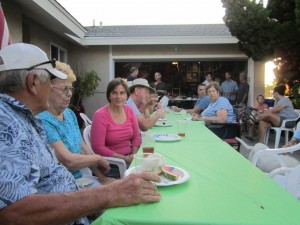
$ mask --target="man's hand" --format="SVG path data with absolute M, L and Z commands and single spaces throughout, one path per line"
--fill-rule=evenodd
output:
M 161 109 L 157 109 L 156 113 L 159 117 L 160 118 L 164 117 L 164 110 L 160 108 Z
M 109 172 L 111 168 L 110 169 L 110 165 L 108 161 L 104 158 L 98 155 L 95 156 L 99 156 L 99 160 L 97 164 L 98 164 L 98 168 L 104 173 L 105 173 Z
M 149 173 L 140 173 L 138 174 L 132 174 L 124 178 L 107 185 L 110 191 L 110 201 L 108 207 L 125 206 L 141 203 L 156 202 L 160 200 L 160 194 L 157 189 L 156 185 L 152 182 L 159 182 L 160 178 L 156 175 Z

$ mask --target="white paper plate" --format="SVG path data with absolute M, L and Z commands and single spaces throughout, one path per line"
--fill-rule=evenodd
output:
M 185 170 L 178 167 L 173 166 L 169 166 L 174 169 L 172 170 L 179 175 L 179 179 L 175 181 L 170 180 L 166 178 L 162 175 L 160 175 L 161 182 L 159 183 L 155 183 L 157 187 L 158 186 L 169 186 L 183 183 L 189 180 L 190 176 Z M 127 169 L 125 172 L 125 176 L 129 176 L 128 175 L 135 172 L 135 167 L 134 167 Z
M 154 126 L 161 127 L 169 127 L 174 125 L 172 124 L 167 122 L 163 122 L 157 121 L 159 122 L 156 122 Z
M 177 141 L 181 139 L 181 137 L 175 134 L 165 134 L 161 133 L 163 134 L 156 134 L 155 136 L 155 140 L 158 141 L 166 142 Z
M 157 121 L 166 121 L 168 119 L 164 118 L 161 118 Z

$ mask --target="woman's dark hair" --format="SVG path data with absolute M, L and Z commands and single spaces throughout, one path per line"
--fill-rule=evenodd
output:
M 258 95 L 256 99 L 258 100 L 259 97 L 262 97 L 264 99 L 266 98 L 262 95 Z
M 114 78 L 116 79 L 111 80 L 108 85 L 107 88 L 106 93 L 106 97 L 109 103 L 111 102 L 109 98 L 109 97 L 111 93 L 117 86 L 121 85 L 123 86 L 125 90 L 127 95 L 127 100 L 130 94 L 129 93 L 128 87 L 126 81 L 122 80 L 124 79 L 118 78 Z
M 283 84 L 276 86 L 273 91 L 273 93 L 278 92 L 279 94 L 279 95 L 283 96 L 284 95 L 286 90 L 286 86 Z

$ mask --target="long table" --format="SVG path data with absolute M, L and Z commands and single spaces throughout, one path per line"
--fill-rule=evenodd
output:
M 190 225 L 211 224 L 242 225 L 285 225 L 300 224 L 300 203 L 270 178 L 253 165 L 239 153 L 208 130 L 200 121 L 190 121 L 188 125 L 187 135 L 179 141 L 173 142 L 156 142 L 155 150 L 164 156 L 167 164 L 182 168 L 188 172 L 191 176 L 187 182 L 172 186 L 158 187 L 161 197 L 161 201 L 156 203 L 133 205 L 135 206 L 113 208 L 106 210 L 104 214 L 95 221 L 92 225 L 117 225 L 121 224 L 132 225 Z M 160 133 L 176 133 L 176 121 L 181 115 L 168 114 L 167 118 L 169 122 L 173 123 L 173 127 L 154 127 L 149 131 Z

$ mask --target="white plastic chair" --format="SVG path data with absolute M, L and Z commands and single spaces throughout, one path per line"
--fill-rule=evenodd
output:
M 85 124 L 85 128 L 86 127 L 92 124 L 92 122 L 88 117 L 86 114 L 82 113 L 80 113 L 80 116 L 83 120 Z
M 298 155 L 290 156 L 290 153 L 294 153 L 296 151 L 300 150 L 300 143 L 297 144 L 289 147 L 281 148 L 277 148 L 271 149 L 267 146 L 263 144 L 259 143 L 254 146 L 251 146 L 247 144 L 242 140 L 240 138 L 236 138 L 241 144 L 242 146 L 250 152 L 248 159 L 256 166 L 260 167 L 262 169 L 267 168 L 276 167 L 266 172 L 268 173 L 275 169 L 275 168 L 286 167 L 294 167 L 300 164 L 300 160 Z M 260 163 L 259 160 L 263 160 Z
M 298 116 L 296 118 L 292 119 L 287 119 L 283 120 L 282 125 L 279 127 L 273 127 L 267 128 L 265 136 L 264 142 L 267 146 L 268 143 L 270 130 L 274 130 L 275 134 L 275 141 L 274 148 L 278 148 L 281 136 L 281 132 L 285 131 L 285 144 L 287 144 L 289 140 L 289 132 L 290 132 L 294 133 L 298 125 L 293 126 L 295 127 L 290 128 L 286 128 L 286 123 L 291 122 L 297 122 L 300 118 L 300 114 L 298 114 Z
M 251 160 L 254 165 L 256 165 L 260 157 L 265 156 L 273 156 L 277 160 L 281 167 L 287 167 L 287 165 L 283 157 L 284 157 L 284 154 L 291 153 L 292 153 L 295 151 L 300 150 L 300 143 L 296 144 L 298 145 L 294 145 L 289 147 L 284 148 L 280 148 L 268 149 L 260 150 L 254 154 L 252 160 Z
M 126 162 L 122 159 L 117 158 L 113 157 L 104 157 L 109 163 L 114 165 L 118 166 L 120 174 L 120 178 L 123 178 L 126 170 L 127 169 L 126 164 Z M 90 133 L 91 125 L 88 125 L 83 131 L 83 138 L 87 145 L 88 145 L 92 152 L 93 155 L 94 153 L 91 147 L 90 140 Z
M 284 167 L 278 168 L 272 171 L 269 175 L 272 179 L 273 179 L 280 185 L 295 197 L 299 200 L 300 200 L 300 165 L 293 168 Z

